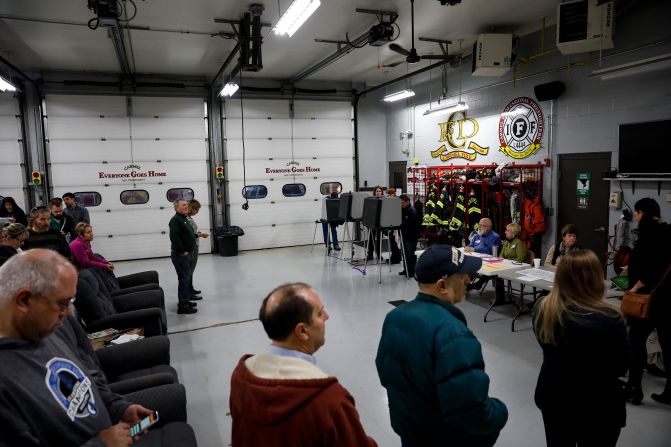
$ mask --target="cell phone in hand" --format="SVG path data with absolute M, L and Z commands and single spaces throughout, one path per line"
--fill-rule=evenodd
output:
M 159 419 L 159 415 L 157 411 L 154 411 L 152 414 L 146 417 L 136 424 L 130 428 L 131 436 L 136 436 L 140 434 L 155 424 Z

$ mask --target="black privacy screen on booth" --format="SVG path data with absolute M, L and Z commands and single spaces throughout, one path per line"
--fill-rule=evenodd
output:
M 662 174 L 671 175 L 671 151 L 668 146 L 668 135 L 671 128 L 671 120 L 661 120 L 659 121 L 625 124 L 619 125 L 619 153 L 618 172 L 626 174 Z

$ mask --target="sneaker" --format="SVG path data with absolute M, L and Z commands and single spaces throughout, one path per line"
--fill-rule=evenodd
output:
M 192 295 L 197 295 L 201 294 L 201 291 L 199 290 L 192 289 L 191 292 Z
M 334 248 L 335 251 L 340 251 L 341 249 L 341 247 L 337 245 L 335 245 Z
M 189 301 L 188 304 L 189 307 L 193 308 L 197 307 L 197 303 Z
M 180 314 L 192 314 L 197 313 L 197 309 L 193 307 L 178 307 L 177 313 Z
M 195 295 L 194 293 L 189 299 L 189 301 L 198 301 L 203 299 L 203 297 L 199 295 Z
M 397 274 L 405 276 L 406 275 L 406 271 L 404 270 L 400 272 Z

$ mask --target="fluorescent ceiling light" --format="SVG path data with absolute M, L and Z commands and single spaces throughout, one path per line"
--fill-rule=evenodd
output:
M 15 86 L 8 81 L 4 79 L 4 78 L 0 76 L 0 90 L 4 92 L 8 91 L 13 92 L 17 90 Z
M 222 89 L 220 93 L 221 96 L 226 96 L 231 97 L 239 88 L 239 87 L 236 83 L 228 82 Z
M 423 115 L 428 115 L 439 112 L 446 113 L 468 110 L 468 106 L 465 102 L 460 102 L 456 104 L 442 106 L 432 109 L 430 108 L 425 111 Z
M 273 29 L 276 35 L 287 34 L 290 38 L 315 11 L 321 4 L 320 0 L 294 0 L 287 10 L 283 14 Z
M 387 95 L 382 99 L 387 102 L 392 102 L 411 97 L 415 95 L 414 91 L 410 89 L 409 89 Z
M 671 53 L 667 53 L 662 55 L 620 65 L 593 71 L 589 76 L 589 78 L 599 78 L 603 80 L 615 79 L 615 78 L 633 75 L 663 69 L 671 68 Z

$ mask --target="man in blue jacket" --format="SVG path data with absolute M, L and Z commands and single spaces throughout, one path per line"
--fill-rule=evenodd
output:
M 483 254 L 496 255 L 501 252 L 502 244 L 500 236 L 491 229 L 493 225 L 491 219 L 487 218 L 482 218 L 479 222 L 478 232 L 472 238 L 469 245 L 464 248 L 465 252 L 475 252 Z M 496 247 L 496 253 L 494 253 L 494 247 Z
M 470 275 L 480 269 L 482 262 L 480 258 L 465 255 L 449 245 L 433 245 L 420 256 L 415 269 L 415 278 L 419 284 L 419 293 L 414 300 L 391 311 L 385 319 L 376 360 L 376 364 L 381 383 L 387 390 L 392 428 L 401 438 L 403 447 L 461 446 L 481 447 L 494 445 L 507 420 L 508 414 L 505 405 L 499 400 L 488 396 L 489 379 L 484 370 L 484 362 L 479 342 L 467 326 L 464 314 L 454 305 L 463 299 Z

